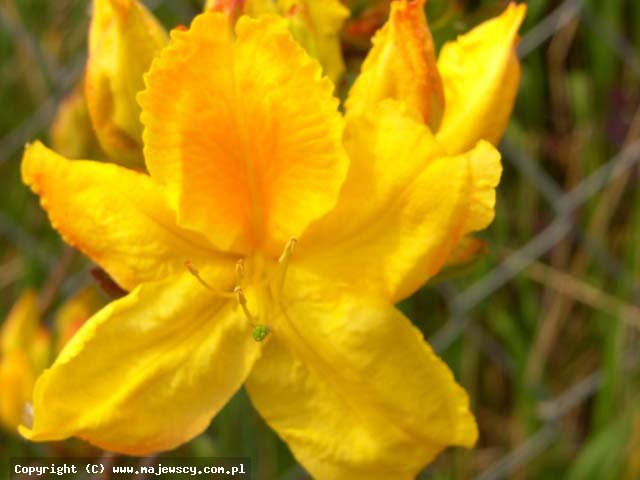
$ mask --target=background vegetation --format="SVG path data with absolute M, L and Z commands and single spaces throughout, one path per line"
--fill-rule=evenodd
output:
M 496 223 L 485 233 L 490 252 L 465 272 L 430 284 L 401 306 L 446 359 L 470 394 L 481 429 L 481 440 L 474 451 L 450 450 L 421 476 L 436 479 L 640 479 L 640 376 L 638 371 L 640 205 L 637 163 L 640 157 L 640 2 L 629 0 L 531 0 L 519 50 L 523 60 L 523 77 L 515 113 L 501 148 L 506 169 L 499 192 Z M 19 160 L 24 142 L 36 138 L 46 139 L 57 104 L 80 77 L 85 59 L 89 4 L 87 0 L 0 0 L 0 319 L 26 286 L 40 289 L 47 320 L 58 305 L 81 286 L 92 282 L 87 261 L 67 248 L 50 227 L 34 196 L 20 183 Z M 278 437 L 267 428 L 241 391 L 204 434 L 179 450 L 184 455 L 252 456 L 257 480 L 307 478 Z M 467 1 L 430 0 L 428 10 L 438 45 L 505 8 L 504 0 Z M 4 431 L 0 436 L 0 457 L 5 462 L 10 455 L 63 455 L 84 448 L 73 442 L 60 445 L 31 445 Z M 202 6 L 196 1 L 146 1 L 168 27 L 187 23 Z M 366 50 L 366 45 L 347 37 L 344 43 L 350 69 L 340 91 L 344 94 Z M 380 19 L 386 2 L 352 0 L 353 18 Z

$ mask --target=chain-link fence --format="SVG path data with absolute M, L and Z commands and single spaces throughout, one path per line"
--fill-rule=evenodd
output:
M 491 253 L 467 280 L 456 279 L 434 284 L 426 298 L 414 300 L 410 309 L 422 304 L 447 318 L 440 326 L 424 328 L 433 346 L 449 360 L 458 375 L 461 369 L 477 374 L 461 375 L 461 382 L 469 389 L 483 435 L 477 450 L 449 455 L 424 471 L 423 478 L 474 478 L 481 480 L 508 478 L 603 478 L 585 475 L 589 467 L 571 468 L 568 464 L 588 465 L 585 455 L 600 444 L 617 446 L 625 456 L 616 472 L 629 478 L 639 472 L 632 450 L 639 443 L 640 429 L 633 405 L 638 403 L 638 330 L 640 326 L 640 292 L 637 288 L 637 242 L 640 238 L 640 206 L 636 192 L 640 152 L 640 88 L 640 48 L 626 30 L 611 25 L 611 3 L 582 0 L 528 2 L 538 21 L 527 25 L 517 50 L 525 65 L 521 92 L 531 87 L 529 64 L 545 72 L 539 110 L 544 110 L 541 133 L 531 140 L 525 120 L 530 104 L 519 104 L 514 123 L 501 145 L 506 173 L 498 198 L 497 224 L 487 232 Z M 45 8 L 51 17 L 41 21 L 59 22 L 58 55 L 53 55 L 43 36 L 34 34 L 20 14 L 37 8 L 38 2 L 26 2 L 27 8 L 18 8 L 19 1 L 1 0 L 0 26 L 10 47 L 5 47 L 1 63 L 5 106 L 18 76 L 30 84 L 23 89 L 33 97 L 3 125 L 0 140 L 0 171 L 5 178 L 1 187 L 15 189 L 9 182 L 18 183 L 18 158 L 22 146 L 48 129 L 60 100 L 82 76 L 86 54 L 81 35 L 87 25 L 84 2 L 64 2 Z M 58 293 L 70 292 L 87 280 L 87 268 L 70 268 L 75 260 L 50 233 L 43 242 L 41 218 L 33 219 L 30 211 L 7 204 L 12 198 L 21 206 L 34 201 L 24 193 L 8 193 L 0 211 L 0 234 L 3 238 L 0 277 L 5 312 L 23 284 L 39 276 Z M 169 17 L 187 21 L 199 5 L 190 2 L 146 2 Z M 632 428 L 623 437 L 606 443 L 608 429 L 622 416 Z M 585 88 L 591 77 L 612 75 L 606 87 L 612 99 L 596 98 L 603 90 Z M 606 115 L 594 108 L 598 119 L 576 113 L 583 104 L 617 103 Z M 619 21 L 633 29 L 636 9 L 631 2 L 619 1 L 623 13 L 634 18 Z M 535 320 L 515 333 L 510 325 L 523 312 Z M 301 468 L 295 465 L 279 477 L 287 480 L 306 478 Z M 597 63 L 585 60 L 591 54 L 613 68 L 612 72 L 591 71 Z M 615 132 L 599 141 L 612 117 Z M 568 65 L 581 65 L 576 74 L 567 75 Z M 270 439 L 264 449 L 276 449 Z M 254 435 L 264 435 L 262 425 Z M 544 457 L 544 467 L 535 464 Z
M 544 201 L 551 217 L 526 243 L 504 252 L 497 263 L 479 279 L 462 290 L 449 283 L 439 286 L 449 307 L 450 319 L 429 338 L 437 350 L 444 351 L 461 335 L 476 344 L 497 367 L 510 377 L 517 374 L 513 359 L 475 319 L 474 308 L 491 300 L 495 293 L 524 277 L 539 283 L 555 294 L 555 312 L 543 319 L 532 347 L 532 355 L 549 356 L 549 348 L 562 348 L 562 338 L 555 338 L 553 347 L 544 343 L 546 337 L 558 335 L 574 302 L 607 314 L 626 331 L 622 336 L 626 341 L 620 343 L 621 373 L 630 375 L 638 366 L 637 332 L 640 327 L 640 311 L 638 307 L 637 270 L 609 248 L 605 236 L 612 223 L 631 221 L 625 218 L 612 219 L 623 201 L 624 190 L 635 191 L 637 184 L 637 164 L 640 159 L 640 109 L 634 114 L 626 129 L 619 152 L 602 162 L 600 166 L 568 188 L 559 184 L 549 172 L 521 146 L 516 146 L 507 135 L 501 146 L 505 161 L 513 167 L 513 173 L 525 179 Z M 535 410 L 540 422 L 532 432 L 476 475 L 477 480 L 511 478 L 521 472 L 543 452 L 551 447 L 563 433 L 563 418 L 590 402 L 604 386 L 606 375 L 599 364 L 590 372 L 582 375 L 555 395 L 543 395 L 535 403 Z M 640 76 L 637 47 L 600 18 L 597 3 L 578 0 L 566 0 L 525 33 L 517 50 L 525 65 L 528 56 L 538 49 L 550 50 L 549 41 L 567 32 L 571 35 L 579 28 L 600 41 L 628 74 L 637 82 Z M 594 288 L 586 277 L 587 264 L 595 261 L 613 282 Z M 571 243 L 572 252 L 558 268 L 542 262 L 544 257 L 555 259 L 551 253 L 563 243 Z M 539 379 L 543 366 L 529 364 L 524 372 L 534 382 Z M 592 215 L 579 215 L 590 201 L 594 203 Z M 632 210 L 636 205 L 632 204 L 625 207 Z M 614 282 L 625 283 L 622 288 Z

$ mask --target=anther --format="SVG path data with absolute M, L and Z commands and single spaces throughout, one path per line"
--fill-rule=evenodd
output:
M 254 322 L 255 324 L 253 315 L 250 312 L 247 305 L 247 300 L 241 287 L 237 285 L 234 289 L 234 293 L 236 297 L 238 303 L 248 320 L 253 326 Z
M 240 286 L 242 283 L 244 278 L 245 270 L 244 260 L 242 259 L 241 259 L 236 262 L 235 268 L 236 278 L 236 286 Z
M 295 238 L 291 238 L 286 243 L 282 253 L 279 258 L 278 262 L 282 264 L 286 263 L 294 252 L 297 241 Z
M 248 318 L 248 319 L 252 320 L 252 316 L 248 310 L 247 307 L 247 301 L 243 291 L 241 287 L 237 285 L 234 289 L 234 293 L 238 302 L 238 303 L 242 308 Z
M 204 287 L 212 292 L 215 296 L 225 298 L 234 298 L 235 294 L 232 292 L 227 292 L 218 290 L 214 288 L 207 282 L 204 279 L 200 274 L 191 261 L 187 260 L 184 263 L 186 268 Z
M 278 292 L 282 292 L 290 259 L 294 252 L 297 240 L 295 238 L 291 238 L 286 244 L 283 251 L 278 260 L 280 265 L 278 283 Z
M 187 269 L 204 287 L 210 290 L 214 290 L 213 287 L 208 284 L 202 277 L 199 272 L 192 263 L 191 261 L 187 260 L 183 263 Z
M 186 268 L 204 287 L 213 292 L 215 296 L 226 298 L 235 298 L 238 304 L 241 308 L 249 323 L 252 327 L 252 333 L 253 339 L 257 342 L 262 342 L 268 335 L 271 331 L 268 326 L 261 324 L 256 324 L 255 318 L 248 309 L 246 297 L 241 286 L 245 271 L 243 260 L 239 260 L 236 264 L 236 285 L 233 292 L 225 292 L 214 289 L 200 274 L 191 261 L 187 260 L 184 263 Z

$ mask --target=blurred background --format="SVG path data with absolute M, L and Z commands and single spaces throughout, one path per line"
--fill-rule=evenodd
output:
M 640 479 L 640 291 L 637 286 L 640 263 L 640 192 L 638 188 L 640 152 L 640 2 L 631 0 L 531 0 L 518 51 L 523 63 L 523 75 L 514 115 L 501 146 L 505 170 L 498 193 L 496 222 L 482 235 L 488 241 L 488 253 L 463 271 L 441 276 L 401 305 L 455 372 L 457 379 L 469 392 L 482 435 L 477 448 L 470 450 L 447 450 L 419 477 L 438 479 Z M 19 162 L 24 143 L 39 138 L 50 144 L 56 140 L 52 126 L 58 107 L 82 76 L 86 55 L 90 2 L 86 0 L 0 0 L 0 323 L 18 301 L 12 316 L 31 316 L 41 323 L 33 354 L 47 363 L 66 334 L 109 298 L 108 286 L 81 255 L 66 247 L 48 223 L 35 198 L 20 181 Z M 291 480 L 308 478 L 282 443 L 253 410 L 245 393 L 241 391 L 216 419 L 206 433 L 173 453 L 190 456 L 252 456 L 257 480 Z M 507 4 L 501 0 L 429 0 L 427 9 L 437 46 L 501 11 Z M 352 15 L 342 40 L 348 69 L 337 91 L 344 96 L 367 50 L 369 35 L 384 22 L 389 3 L 383 1 L 349 0 Z M 0 461 L 6 464 L 9 456 L 107 455 L 76 441 L 47 445 L 26 443 L 7 429 L 0 431 Z M 145 2 L 168 28 L 187 23 L 202 7 L 202 1 L 149 0 Z M 20 389 L 29 372 L 17 369 L 13 384 L 1 386 L 0 399 L 9 408 L 9 388 Z

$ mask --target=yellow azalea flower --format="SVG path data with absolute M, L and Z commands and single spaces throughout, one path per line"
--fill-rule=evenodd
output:
M 3 323 L 0 332 L 0 422 L 11 432 L 16 432 L 17 427 L 24 422 L 26 405 L 31 402 L 33 389 L 37 377 L 49 364 L 52 351 L 59 352 L 64 344 L 78 329 L 101 305 L 99 298 L 93 289 L 85 289 L 63 303 L 55 317 L 55 343 L 52 342 L 52 334 L 41 323 L 37 293 L 32 290 L 25 291 L 18 300 Z
M 416 89 L 427 84 L 426 100 L 402 85 L 354 87 L 346 116 L 340 115 L 330 79 L 321 76 L 321 67 L 294 40 L 285 21 L 273 16 L 239 18 L 232 36 L 226 14 L 209 11 L 197 17 L 188 31 L 172 31 L 170 43 L 154 61 L 141 98 L 146 175 L 114 165 L 88 161 L 69 161 L 37 142 L 26 149 L 21 172 L 64 238 L 100 264 L 129 294 L 100 310 L 77 333 L 35 385 L 33 425 L 20 431 L 35 442 L 78 436 L 108 450 L 137 455 L 171 449 L 201 433 L 230 397 L 245 384 L 255 406 L 315 478 L 331 480 L 410 479 L 448 445 L 473 446 L 478 433 L 465 393 L 416 328 L 392 305 L 413 293 L 437 273 L 467 235 L 491 223 L 501 157 L 489 142 L 477 137 L 468 151 L 453 152 L 432 133 L 426 120 L 438 117 L 421 103 L 437 96 L 435 74 L 409 62 L 392 62 L 391 67 L 407 71 L 383 73 L 400 82 L 419 71 L 429 78 L 415 81 Z M 411 42 L 429 39 L 424 16 L 407 1 L 398 1 L 393 10 L 407 12 L 390 20 L 408 22 L 421 32 Z M 514 41 L 487 28 L 486 48 L 512 50 Z M 389 56 L 374 49 L 363 70 L 363 82 L 385 81 L 366 70 Z M 406 46 L 427 57 L 431 46 Z M 475 135 L 477 125 L 471 125 L 459 135 Z M 399 42 L 387 51 L 403 53 Z M 388 25 L 382 38 L 394 38 Z M 446 126 L 446 104 L 439 124 Z M 446 103 L 448 90 L 445 78 L 442 82 Z
M 86 99 L 91 120 L 101 146 L 113 161 L 129 166 L 140 167 L 144 165 L 141 142 L 142 126 L 139 119 L 140 108 L 136 100 L 136 94 L 144 88 L 143 75 L 148 70 L 154 56 L 167 43 L 167 35 L 164 29 L 151 13 L 138 0 L 95 0 L 93 4 L 93 14 L 89 35 L 89 56 L 87 64 L 85 87 Z
M 254 17 L 265 14 L 279 14 L 288 20 L 290 30 L 294 37 L 312 57 L 316 58 L 321 64 L 325 75 L 337 82 L 344 71 L 344 64 L 342 56 L 340 41 L 340 33 L 344 23 L 349 16 L 349 9 L 338 0 L 208 0 L 205 6 L 205 10 L 215 10 L 225 12 L 233 23 L 242 14 Z

